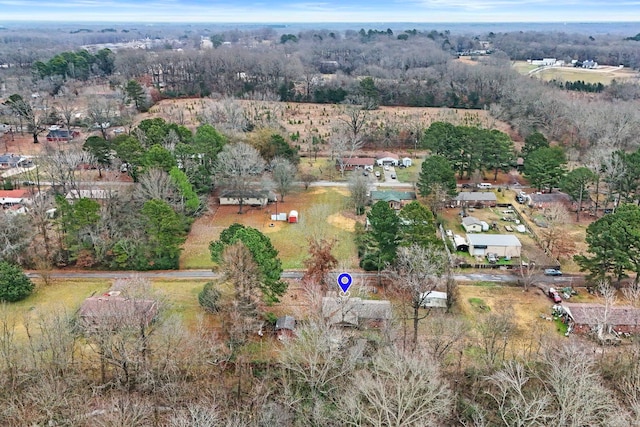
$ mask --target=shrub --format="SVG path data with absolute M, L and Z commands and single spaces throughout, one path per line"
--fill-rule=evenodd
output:
M 14 302 L 19 301 L 29 296 L 33 291 L 35 287 L 33 283 L 23 272 L 19 266 L 4 261 L 0 263 L 0 301 L 9 302 Z

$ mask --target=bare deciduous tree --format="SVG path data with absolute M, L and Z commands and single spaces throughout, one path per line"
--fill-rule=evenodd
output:
M 423 427 L 445 425 L 450 416 L 453 406 L 453 396 L 439 372 L 435 363 L 423 355 L 402 352 L 396 349 L 386 349 L 378 352 L 369 366 L 356 372 L 353 381 L 339 402 L 340 414 L 346 425 L 357 426 L 365 425 L 374 426 L 419 426 Z
M 434 313 L 427 317 L 423 323 L 425 329 L 423 342 L 424 348 L 433 359 L 443 364 L 448 357 L 455 349 L 462 350 L 465 339 L 470 329 L 468 324 L 465 320 L 458 317 L 446 314 Z
M 367 178 L 363 175 L 359 173 L 355 172 L 350 178 L 348 184 L 351 195 L 351 199 L 355 207 L 356 214 L 361 215 L 364 213 L 365 207 L 369 198 L 369 186 Z
M 516 326 L 513 320 L 513 314 L 507 310 L 501 313 L 495 313 L 486 314 L 478 323 L 476 327 L 480 335 L 480 345 L 483 351 L 483 359 L 488 366 L 495 366 L 499 361 L 504 360 L 506 354 L 506 350 L 510 340 L 516 331 Z
M 244 143 L 226 144 L 218 155 L 216 167 L 216 177 L 227 190 L 230 197 L 237 199 L 239 204 L 239 214 L 241 214 L 244 204 L 245 198 L 249 197 L 251 193 L 256 191 L 259 179 L 263 176 L 265 168 L 265 163 L 260 154 L 256 149 L 249 145 Z
M 611 392 L 604 387 L 602 378 L 597 371 L 595 362 L 590 353 L 574 344 L 567 344 L 545 351 L 544 365 L 540 375 L 552 399 L 554 425 L 570 426 L 574 427 L 592 425 L 625 425 L 619 423 L 620 419 L 619 408 Z
M 288 194 L 292 187 L 297 170 L 296 166 L 287 159 L 280 157 L 276 157 L 271 161 L 272 175 L 277 190 L 280 194 L 281 198 L 281 202 L 284 202 L 285 195 Z
M 284 346 L 280 352 L 279 361 L 282 372 L 283 397 L 285 402 L 293 411 L 300 423 L 311 425 L 334 425 L 334 417 L 329 408 L 335 405 L 344 398 L 344 383 L 352 377 L 355 364 L 358 355 L 350 350 L 348 344 L 349 334 L 344 330 L 330 327 L 322 321 L 313 320 L 308 324 L 297 329 L 297 338 L 285 341 Z
M 428 312 L 420 316 L 420 311 L 430 292 L 435 290 L 441 280 L 440 278 L 444 272 L 446 259 L 442 251 L 434 246 L 421 246 L 415 244 L 409 247 L 399 247 L 394 265 L 388 272 L 399 292 L 405 296 L 411 311 L 410 318 L 413 323 L 413 330 L 412 347 L 415 351 L 418 341 L 418 327 L 419 321 L 427 316 Z
M 526 368 L 518 361 L 508 361 L 502 369 L 487 378 L 491 386 L 485 392 L 493 398 L 498 406 L 498 414 L 504 425 L 517 427 L 540 426 L 547 426 L 553 419 L 553 414 L 550 407 L 551 397 L 546 391 L 530 385 L 536 381 L 526 372 Z

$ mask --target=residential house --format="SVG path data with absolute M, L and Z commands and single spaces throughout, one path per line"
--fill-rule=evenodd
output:
M 365 169 L 372 170 L 376 162 L 375 158 L 359 157 L 355 157 L 353 158 L 348 158 L 336 159 L 336 169 L 340 170 L 341 166 L 344 166 L 344 170 Z
M 561 192 L 553 192 L 551 193 L 537 193 L 527 194 L 528 198 L 527 202 L 529 206 L 535 208 L 542 209 L 558 204 L 564 204 L 567 208 L 571 207 L 572 202 L 570 197 L 568 194 Z M 587 199 L 585 196 L 585 201 L 582 203 L 585 204 L 589 201 Z
M 382 152 L 384 153 L 379 153 L 376 157 L 376 163 L 378 166 L 382 166 L 386 165 L 391 166 L 398 166 L 399 162 L 399 156 L 393 153 L 387 152 Z
M 483 221 L 481 221 L 477 218 L 472 216 L 468 216 L 463 218 L 462 219 L 462 225 L 467 233 L 479 233 L 486 230 L 483 229 Z
M 65 198 L 69 203 L 73 203 L 73 201 L 79 199 L 83 198 L 90 199 L 98 201 L 103 201 L 109 199 L 115 192 L 110 190 L 102 189 L 82 189 L 78 190 L 74 189 L 68 192 L 65 196 Z
M 81 134 L 77 131 L 73 131 L 62 129 L 51 129 L 47 135 L 46 138 L 48 142 L 68 142 L 79 136 Z
M 522 245 L 518 238 L 512 234 L 477 234 L 471 233 L 466 235 L 469 243 L 469 253 L 474 256 L 480 256 L 484 257 L 487 254 L 494 253 L 499 257 L 506 257 L 517 258 L 521 256 L 521 251 Z
M 329 325 L 346 326 L 365 328 L 378 328 L 384 326 L 391 318 L 391 303 L 387 300 L 365 300 L 355 297 L 348 297 L 328 296 L 322 298 L 322 315 L 327 321 Z
M 490 191 L 485 192 L 460 192 L 453 200 L 455 206 L 487 207 L 495 207 L 497 202 L 497 198 L 494 192 Z
M 414 200 L 416 200 L 416 196 L 415 192 L 389 191 L 376 190 L 370 192 L 370 197 L 373 204 L 379 201 L 384 201 L 388 202 L 390 207 L 395 210 L 399 210 L 407 204 Z
M 134 328 L 138 329 L 142 326 L 148 326 L 154 319 L 159 311 L 156 300 L 129 298 L 121 295 L 120 291 L 111 291 L 99 296 L 92 296 L 84 300 L 80 308 L 79 313 L 80 322 L 83 327 L 90 330 L 99 329 L 114 330 L 122 328 Z
M 0 169 L 8 169 L 20 167 L 31 167 L 33 164 L 31 159 L 23 156 L 11 154 L 0 155 Z
M 446 292 L 434 291 L 428 291 L 430 292 L 421 293 L 419 297 L 420 299 L 420 306 L 423 308 L 447 308 L 447 296 Z
M 242 194 L 230 190 L 221 192 L 219 199 L 220 205 L 239 205 L 241 200 L 243 205 L 259 207 L 264 207 L 271 201 L 275 201 L 276 197 L 274 193 L 264 190 L 256 190 Z
M 595 303 L 573 303 L 563 302 L 562 306 L 569 318 L 574 332 L 581 334 L 596 331 L 599 326 L 607 328 L 603 332 L 607 333 L 611 332 L 620 333 L 636 334 L 640 332 L 640 309 L 630 306 L 619 306 L 615 305 L 608 307 L 608 311 L 604 305 Z
M 14 206 L 25 206 L 30 205 L 35 194 L 32 190 L 28 189 L 17 189 L 15 190 L 0 190 L 0 204 L 2 208 L 7 209 Z

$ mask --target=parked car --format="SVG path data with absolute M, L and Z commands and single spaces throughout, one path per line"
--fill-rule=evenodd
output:
M 487 253 L 486 258 L 487 256 L 487 259 L 490 264 L 494 264 L 497 263 L 498 259 L 497 254 L 493 253 Z
M 389 166 L 387 165 L 385 165 L 384 168 L 385 171 L 389 171 Z
M 363 176 L 368 176 L 369 175 L 368 171 L 364 170 L 366 171 L 363 171 Z
M 380 172 L 379 171 L 375 171 L 375 175 L 378 179 L 380 176 Z
M 472 188 L 472 185 L 467 183 L 465 183 L 461 185 L 461 187 L 466 189 L 468 188 Z
M 397 177 L 395 173 L 392 173 L 391 175 L 391 179 L 396 179 Z
M 549 276 L 562 276 L 562 272 L 560 270 L 556 269 L 545 269 L 544 271 L 544 275 Z
M 559 294 L 555 288 L 549 288 L 548 292 L 548 296 L 555 302 L 553 303 L 561 303 L 562 301 L 562 299 Z

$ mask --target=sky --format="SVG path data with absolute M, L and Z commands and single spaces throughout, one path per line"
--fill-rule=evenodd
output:
M 129 22 L 176 22 L 247 23 L 315 23 L 348 22 L 414 22 L 418 23 L 457 22 L 619 22 L 640 21 L 640 0 L 324 0 L 261 0 L 34 0 L 0 0 L 0 21 Z

